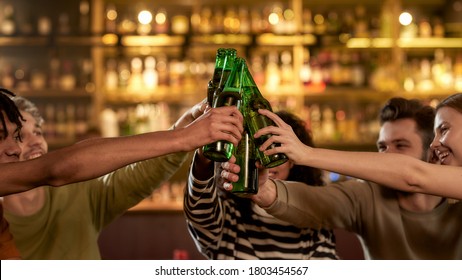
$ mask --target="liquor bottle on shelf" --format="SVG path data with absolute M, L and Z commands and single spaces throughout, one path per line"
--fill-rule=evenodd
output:
M 30 82 L 31 84 L 31 88 L 34 90 L 42 90 L 46 88 L 47 84 L 47 76 L 43 69 L 32 69 L 31 74 L 31 78 Z
M 311 69 L 310 60 L 310 54 L 309 49 L 305 48 L 303 50 L 303 63 L 301 67 L 299 75 L 300 79 L 301 83 L 302 81 L 303 86 L 307 86 L 310 84 L 311 80 L 312 73 Z
M 68 14 L 64 12 L 60 14 L 58 18 L 58 34 L 61 35 L 70 35 L 71 31 L 70 21 L 69 14 Z
M 52 22 L 49 16 L 43 15 L 41 16 L 39 16 L 37 22 L 37 31 L 39 35 L 44 36 L 51 34 L 52 30 Z
M 258 193 L 258 170 L 256 166 L 256 151 L 254 143 L 251 137 L 248 132 L 244 132 L 243 136 L 237 148 L 234 152 L 236 159 L 236 164 L 240 165 L 239 180 L 233 184 L 232 192 L 236 195 L 242 197 L 247 197 L 254 194 Z
M 15 82 L 15 86 L 17 90 L 24 91 L 30 90 L 30 72 L 29 65 L 22 63 L 16 70 L 14 75 L 16 80 Z
M 90 33 L 90 4 L 88 0 L 84 0 L 79 2 L 79 14 L 80 12 L 79 19 L 79 33 L 82 35 L 86 35 Z
M 158 86 L 165 87 L 169 85 L 169 68 L 168 59 L 166 55 L 164 54 L 159 54 L 159 56 L 156 56 L 156 71 L 158 74 Z
M 251 31 L 251 22 L 250 15 L 249 11 L 247 7 L 241 6 L 243 7 L 239 7 L 239 12 L 238 10 L 240 24 L 239 31 L 239 33 L 244 34 L 249 34 Z
M 213 14 L 211 18 L 211 20 L 212 32 L 215 34 L 220 34 L 225 33 L 228 31 L 226 30 L 225 32 L 225 21 L 226 23 L 224 12 L 222 8 L 220 7 L 215 7 L 213 10 Z M 230 19 L 228 19 L 228 23 Z
M 117 61 L 114 59 L 108 59 L 106 63 L 105 82 L 105 89 L 109 91 L 113 91 L 117 90 L 118 86 L 118 80 L 117 65 Z
M 236 58 L 231 72 L 222 91 L 218 90 L 214 99 L 213 107 L 215 108 L 225 106 L 236 106 L 240 109 L 241 101 L 241 88 L 243 69 L 246 69 L 246 64 L 244 58 Z M 220 140 L 208 145 L 204 146 L 203 151 L 204 156 L 211 160 L 218 162 L 223 162 L 229 160 L 233 152 L 234 146 L 233 144 L 227 141 Z M 222 80 L 224 79 L 225 71 L 223 71 Z M 225 65 L 229 63 L 225 63 Z
M 264 59 L 260 54 L 256 53 L 252 56 L 250 65 L 253 77 L 255 82 L 256 82 L 257 86 L 264 86 L 265 82 L 265 76 Z
M 15 86 L 15 82 L 13 65 L 9 63 L 5 63 L 1 68 L 0 71 L 0 75 L 1 79 L 0 80 L 2 87 L 8 88 L 12 88 Z
M 108 3 L 106 7 L 106 11 L 105 28 L 105 32 L 108 33 L 116 33 L 117 31 L 117 20 L 118 14 L 116 8 L 116 6 L 112 3 Z
M 187 16 L 183 15 L 179 14 L 181 15 L 174 15 L 171 20 L 171 31 L 173 34 L 184 35 L 188 34 L 189 32 L 190 27 L 189 26 L 189 20 Z
M 288 160 L 287 155 L 280 153 L 268 156 L 258 149 L 263 143 L 271 137 L 271 135 L 266 135 L 262 136 L 255 140 L 253 136 L 260 129 L 268 126 L 275 125 L 271 119 L 258 113 L 258 109 L 267 109 L 272 111 L 270 103 L 263 97 L 251 75 L 247 67 L 245 65 L 244 69 L 242 85 L 242 105 L 240 110 L 243 114 L 245 123 L 249 133 L 253 140 L 257 149 L 257 155 L 261 163 L 267 168 L 271 168 L 282 164 Z M 274 147 L 274 143 L 270 148 Z
M 154 57 L 153 56 L 149 56 L 145 58 L 144 63 L 143 77 L 144 87 L 148 90 L 153 90 L 157 88 L 158 84 L 158 74 L 156 68 L 156 61 Z
M 167 12 L 164 8 L 160 8 L 156 14 L 154 19 L 155 25 L 154 29 L 155 33 L 160 34 L 165 34 L 169 33 L 170 29 L 170 24 Z
M 281 76 L 280 72 L 279 63 L 278 53 L 275 51 L 268 54 L 268 62 L 266 66 L 265 78 L 266 84 L 266 89 L 269 91 L 274 91 L 278 89 L 281 83 Z
M 291 86 L 293 82 L 294 73 L 292 61 L 292 54 L 291 52 L 286 50 L 281 53 L 281 66 L 280 70 L 281 76 L 281 85 L 284 86 Z
M 15 35 L 17 30 L 17 23 L 16 23 L 14 7 L 12 4 L 5 4 L 3 7 L 3 19 L 0 23 L 0 34 L 10 36 Z
M 303 16 L 303 25 L 302 30 L 304 34 L 312 34 L 314 31 L 314 26 L 312 17 L 312 13 L 310 9 L 306 8 L 304 8 L 302 18 Z
M 93 69 L 93 63 L 91 59 L 89 58 L 83 58 L 80 62 L 80 69 L 78 85 L 82 88 L 86 90 L 86 92 L 93 92 L 95 88 L 92 77 Z
M 59 78 L 59 87 L 61 90 L 68 91 L 74 90 L 76 86 L 76 79 L 74 71 L 74 65 L 72 61 L 70 60 L 64 60 L 63 59 L 62 64 L 61 74 Z
M 133 57 L 135 58 L 132 58 L 130 64 L 131 74 L 129 79 L 128 82 L 127 90 L 132 93 L 142 92 L 143 88 L 143 79 L 142 72 L 143 64 L 141 58 L 137 57 Z

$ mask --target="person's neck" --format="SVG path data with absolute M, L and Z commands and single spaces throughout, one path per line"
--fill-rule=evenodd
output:
M 398 199 L 400 207 L 406 210 L 414 212 L 429 212 L 435 208 L 443 201 L 442 197 L 424 194 L 418 193 L 412 193 L 398 192 Z
M 40 187 L 24 192 L 3 197 L 3 204 L 5 212 L 9 212 L 14 215 L 23 216 L 28 216 L 34 214 L 40 210 L 43 206 L 45 202 L 45 187 Z

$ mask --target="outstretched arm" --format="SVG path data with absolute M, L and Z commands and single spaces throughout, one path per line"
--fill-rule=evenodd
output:
M 272 119 L 278 125 L 264 128 L 256 133 L 255 138 L 270 133 L 274 135 L 259 148 L 269 154 L 284 153 L 297 164 L 310 166 L 343 174 L 366 180 L 372 181 L 385 186 L 408 192 L 419 192 L 453 198 L 462 199 L 462 189 L 460 183 L 462 179 L 462 167 L 446 166 L 432 164 L 404 155 L 398 154 L 367 152 L 347 152 L 308 147 L 300 142 L 290 126 L 282 121 L 277 115 L 267 110 L 259 110 L 260 113 Z M 281 146 L 266 150 L 274 142 L 281 143 Z
M 24 191 L 43 185 L 61 186 L 69 183 L 91 179 L 100 176 L 131 163 L 175 152 L 191 151 L 206 144 L 220 140 L 227 140 L 237 145 L 243 130 L 243 117 L 237 108 L 233 106 L 224 107 L 211 109 L 194 121 L 185 127 L 169 131 L 161 131 L 131 136 L 112 138 L 96 138 L 86 140 L 65 148 L 51 152 L 41 157 L 28 161 L 4 164 L 0 165 L 1 196 Z

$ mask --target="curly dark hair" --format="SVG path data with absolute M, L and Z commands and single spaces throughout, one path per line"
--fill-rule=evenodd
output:
M 4 115 L 5 114 L 9 121 L 17 125 L 16 131 L 20 131 L 22 127 L 22 122 L 24 120 L 17 106 L 16 106 L 11 98 L 15 96 L 15 94 L 8 90 L 0 87 L 0 120 L 5 134 L 3 135 L 6 137 L 8 136 L 8 132 L 6 128 L 6 124 L 5 120 Z

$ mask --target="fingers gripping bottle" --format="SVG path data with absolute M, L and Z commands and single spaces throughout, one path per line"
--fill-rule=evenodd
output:
M 234 64 L 233 68 L 225 85 L 222 91 L 218 92 L 214 98 L 213 108 L 216 108 L 224 106 L 237 106 L 239 109 L 241 102 L 241 89 L 242 71 L 245 64 L 245 60 L 241 58 L 236 58 Z M 221 140 L 204 146 L 203 151 L 204 156 L 211 160 L 218 162 L 222 162 L 226 161 L 230 159 L 235 145 L 227 141 Z
M 240 110 L 244 117 L 244 121 L 250 135 L 255 144 L 258 158 L 263 165 L 267 168 L 271 168 L 285 163 L 288 159 L 286 155 L 282 153 L 275 154 L 270 156 L 266 155 L 258 149 L 263 143 L 271 137 L 271 135 L 264 135 L 256 139 L 252 136 L 259 130 L 265 127 L 275 125 L 273 121 L 267 117 L 258 113 L 258 109 L 266 109 L 272 111 L 270 103 L 263 97 L 247 67 L 245 67 L 243 77 L 241 95 L 242 93 L 242 106 Z M 274 143 L 270 148 L 280 144 Z
M 258 170 L 256 166 L 256 150 L 252 139 L 246 130 L 237 148 L 234 152 L 236 159 L 236 164 L 240 165 L 239 180 L 233 184 L 232 192 L 236 195 L 242 197 L 247 197 L 258 193 Z

